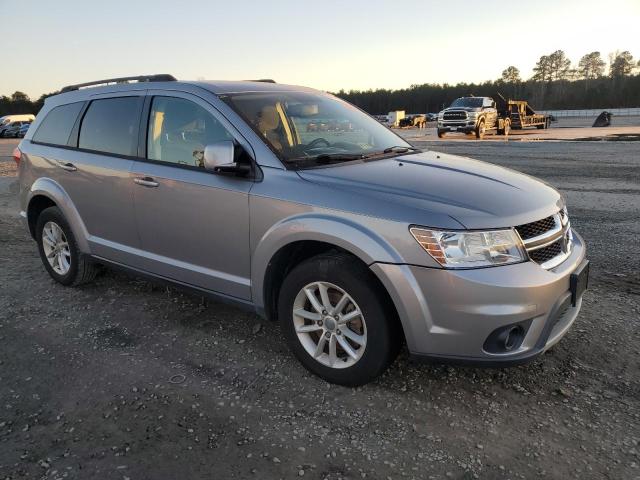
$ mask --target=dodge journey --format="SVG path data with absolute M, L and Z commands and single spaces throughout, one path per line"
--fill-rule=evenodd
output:
M 292 352 L 306 368 L 329 382 L 352 386 L 367 383 L 383 372 L 405 344 L 411 357 L 435 361 L 500 366 L 524 363 L 550 348 L 566 333 L 578 315 L 589 276 L 584 241 L 572 227 L 563 196 L 552 187 L 529 176 L 481 161 L 418 149 L 357 108 L 325 92 L 266 81 L 213 81 L 183 82 L 164 74 L 113 79 L 68 86 L 47 101 L 13 155 L 19 167 L 21 213 L 50 277 L 65 286 L 79 285 L 94 278 L 99 265 L 117 266 L 235 304 L 281 324 L 281 331 Z

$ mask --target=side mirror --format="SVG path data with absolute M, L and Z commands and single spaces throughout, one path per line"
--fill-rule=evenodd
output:
M 235 152 L 236 146 L 232 140 L 224 140 L 205 146 L 204 152 L 204 165 L 205 169 L 218 173 L 229 174 L 234 174 L 238 176 L 248 176 L 251 172 L 251 166 L 247 164 L 239 164 L 235 162 Z
M 214 171 L 219 167 L 226 165 L 230 165 L 234 163 L 234 153 L 235 147 L 233 141 L 229 140 L 222 141 L 207 145 L 204 150 L 204 165 L 206 169 Z

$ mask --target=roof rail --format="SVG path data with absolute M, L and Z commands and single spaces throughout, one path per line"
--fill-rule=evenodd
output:
M 251 80 L 247 80 L 245 81 L 254 82 L 271 83 L 277 83 L 275 80 L 271 79 L 255 79 Z
M 154 82 L 177 81 L 175 77 L 169 74 L 156 74 L 152 75 L 148 75 L 124 77 L 101 80 L 89 82 L 66 86 L 61 89 L 61 93 L 78 90 L 82 88 L 93 86 L 113 84 L 116 83 L 127 83 L 132 81 L 143 82 Z

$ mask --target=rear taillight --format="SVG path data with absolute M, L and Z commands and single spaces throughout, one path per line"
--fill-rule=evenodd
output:
M 13 159 L 16 163 L 17 166 L 19 166 L 21 159 L 22 153 L 18 147 L 16 147 L 13 151 Z

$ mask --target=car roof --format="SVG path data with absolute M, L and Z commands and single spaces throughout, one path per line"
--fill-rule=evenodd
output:
M 65 91 L 47 98 L 47 103 L 60 104 L 70 102 L 86 100 L 93 96 L 102 94 L 146 90 L 181 90 L 190 91 L 197 87 L 208 91 L 218 96 L 237 93 L 262 92 L 279 92 L 287 91 L 324 93 L 307 87 L 275 83 L 270 81 L 237 81 L 217 80 L 175 81 L 148 81 L 133 83 L 120 83 L 87 87 Z
M 236 93 L 255 92 L 286 91 L 303 91 L 316 92 L 317 90 L 306 87 L 262 81 L 198 81 L 189 83 L 211 91 L 217 95 Z

